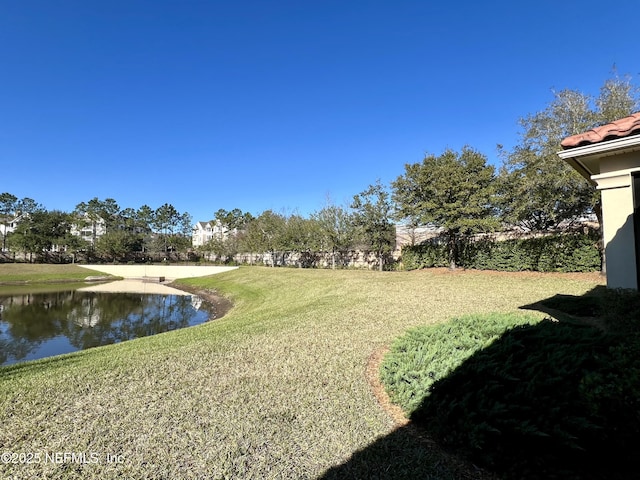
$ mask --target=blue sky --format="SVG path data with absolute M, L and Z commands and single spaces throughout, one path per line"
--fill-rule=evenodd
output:
M 94 198 L 114 198 L 122 208 L 169 204 L 199 220 L 210 220 L 217 209 L 239 209 L 256 214 L 268 209 L 306 215 L 325 206 L 328 196 L 335 204 L 345 204 L 379 178 L 385 185 L 403 173 L 405 164 L 421 161 L 425 154 L 472 146 L 498 166 L 496 143 L 511 149 L 518 140 L 518 119 L 541 110 L 553 99 L 552 90 L 574 89 L 595 95 L 614 68 L 637 84 L 640 71 L 635 14 L 627 8 L 604 8 L 596 1 L 479 2 L 385 1 L 268 1 L 112 0 L 0 1 L 0 191 L 34 199 L 50 209 L 73 210 L 76 204 Z

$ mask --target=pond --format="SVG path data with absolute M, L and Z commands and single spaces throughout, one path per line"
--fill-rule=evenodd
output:
M 133 293 L 114 293 L 66 288 L 62 290 L 33 293 L 14 292 L 9 294 L 0 289 L 0 365 L 7 365 L 115 343 L 199 324 L 216 317 L 213 307 L 196 295 Z

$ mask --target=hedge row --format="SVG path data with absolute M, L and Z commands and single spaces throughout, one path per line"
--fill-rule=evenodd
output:
M 599 236 L 595 230 L 588 233 L 566 233 L 550 235 L 542 237 L 505 240 L 481 239 L 482 240 L 464 239 L 460 241 L 458 247 L 460 254 L 457 265 L 465 268 L 483 270 L 556 272 L 583 272 L 598 271 L 602 268 L 598 244 Z M 433 241 L 414 246 L 402 247 L 402 262 L 406 270 L 448 266 L 448 249 L 445 239 L 434 239 Z

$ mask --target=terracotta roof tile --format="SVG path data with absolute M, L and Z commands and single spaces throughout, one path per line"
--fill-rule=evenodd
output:
M 566 138 L 561 142 L 561 146 L 565 149 L 573 148 L 589 144 L 593 144 L 608 140 L 625 137 L 635 134 L 640 134 L 640 111 L 629 116 L 605 125 L 595 128 L 584 133 L 571 136 Z

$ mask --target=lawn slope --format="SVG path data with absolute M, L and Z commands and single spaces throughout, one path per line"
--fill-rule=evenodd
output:
M 107 277 L 109 276 L 101 272 L 91 270 L 70 264 L 59 265 L 45 264 L 11 263 L 0 264 L 0 285 L 13 284 L 31 284 L 61 282 L 82 282 L 88 277 L 92 276 L 99 277 Z
M 367 477 L 390 478 L 462 478 L 458 464 L 435 450 L 431 451 L 408 434 L 394 429 L 392 420 L 378 405 L 364 374 L 368 357 L 410 327 L 438 322 L 473 312 L 508 312 L 559 293 L 580 296 L 595 286 L 595 277 L 578 275 L 500 274 L 438 270 L 413 272 L 340 271 L 246 268 L 210 277 L 184 280 L 191 287 L 212 289 L 230 298 L 236 306 L 223 318 L 207 324 L 37 362 L 0 368 L 0 451 L 41 454 L 40 463 L 0 463 L 0 477 L 39 478 L 313 478 Z M 95 462 L 43 462 L 42 455 L 58 452 L 94 453 Z M 392 470 L 378 470 L 379 463 L 386 455 Z

